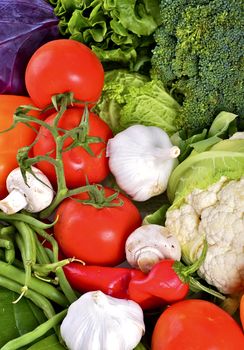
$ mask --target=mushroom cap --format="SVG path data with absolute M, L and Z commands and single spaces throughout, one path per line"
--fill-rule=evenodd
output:
M 10 172 L 7 178 L 6 182 L 6 186 L 9 193 L 14 190 L 17 190 L 24 195 L 27 201 L 27 205 L 24 209 L 30 212 L 38 212 L 46 208 L 50 205 L 52 201 L 54 196 L 54 192 L 51 184 L 47 177 L 37 168 L 32 166 L 31 167 L 33 174 L 27 171 L 26 174 L 26 184 L 20 169 L 21 168 L 17 168 Z
M 178 239 L 173 235 L 170 232 L 166 227 L 159 225 L 151 224 L 147 224 L 140 227 L 133 231 L 127 239 L 125 246 L 126 254 L 126 258 L 129 264 L 134 267 L 138 268 L 139 267 L 142 271 L 147 272 L 151 269 L 154 264 L 163 259 L 170 259 L 179 261 L 181 258 L 181 248 Z

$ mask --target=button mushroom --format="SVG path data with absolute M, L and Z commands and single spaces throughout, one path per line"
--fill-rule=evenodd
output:
M 29 172 L 26 172 L 26 183 L 21 172 L 21 168 L 17 168 L 10 172 L 7 178 L 6 182 L 6 186 L 9 193 L 7 197 L 0 201 L 0 209 L 4 212 L 8 214 L 13 214 L 23 209 L 27 210 L 26 211 L 34 213 L 39 212 L 49 206 L 53 200 L 54 192 L 51 184 L 47 177 L 38 169 L 34 167 L 31 167 L 33 174 Z
M 127 239 L 125 247 L 126 254 L 126 258 L 128 262 L 131 266 L 139 269 L 146 273 L 150 271 L 153 265 L 161 260 L 166 259 L 171 259 L 179 261 L 181 258 L 181 250 L 180 245 L 176 237 L 171 234 L 168 229 L 162 226 L 153 224 L 148 224 L 140 227 L 133 231 Z

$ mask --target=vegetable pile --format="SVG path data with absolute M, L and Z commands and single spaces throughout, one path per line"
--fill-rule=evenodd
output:
M 34 350 L 50 348 L 57 350 L 137 350 L 244 349 L 244 224 L 243 220 L 244 166 L 244 141 L 242 103 L 240 36 L 241 19 L 237 7 L 238 2 L 217 0 L 196 2 L 170 1 L 52 1 L 44 4 L 61 38 L 42 43 L 40 34 L 28 60 L 24 55 L 18 83 L 22 90 L 6 90 L 0 97 L 0 275 L 0 326 L 8 329 L 0 339 L 0 350 Z M 29 4 L 20 2 L 27 13 L 26 24 L 30 18 Z M 217 37 L 218 45 L 213 53 L 213 47 Z M 4 62 L 0 69 L 8 71 Z

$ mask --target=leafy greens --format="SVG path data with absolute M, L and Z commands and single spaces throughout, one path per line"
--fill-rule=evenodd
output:
M 134 71 L 138 71 L 146 62 L 150 64 L 151 55 L 151 51 L 154 46 L 154 42 L 153 33 L 160 23 L 159 8 L 159 0 L 142 0 L 138 1 L 132 0 L 102 0 L 86 0 L 82 1 L 72 0 L 49 0 L 54 7 L 56 15 L 60 18 L 59 28 L 62 35 L 84 43 L 92 49 L 103 63 L 109 62 L 110 65 L 115 62 L 127 67 Z
M 150 81 L 146 76 L 136 73 L 132 73 L 126 70 L 113 70 L 105 73 L 105 84 L 101 98 L 96 107 L 96 111 L 108 124 L 112 129 L 114 134 L 134 124 L 140 124 L 150 126 L 157 126 L 161 128 L 170 135 L 176 132 L 175 121 L 179 109 L 179 105 L 174 99 L 164 88 L 163 84 L 159 81 L 154 80 Z
M 230 180 L 238 180 L 244 175 L 244 139 L 229 139 L 227 140 L 223 140 L 216 144 L 209 150 L 199 153 L 193 150 L 192 154 L 176 167 L 169 180 L 167 193 L 170 201 L 173 202 L 173 208 L 180 206 L 185 197 L 195 189 L 206 189 L 211 185 L 219 181 L 222 176 L 226 177 Z

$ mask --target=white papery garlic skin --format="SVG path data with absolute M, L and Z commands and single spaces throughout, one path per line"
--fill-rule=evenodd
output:
M 132 300 L 119 299 L 106 295 L 100 291 L 92 291 L 84 294 L 76 301 L 72 303 L 68 310 L 68 312 L 61 325 L 61 335 L 69 350 L 131 350 L 136 347 L 145 331 L 145 327 L 143 317 L 143 312 L 140 306 Z
M 178 162 L 176 158 L 180 155 L 180 150 L 177 146 L 173 146 L 169 137 L 162 129 L 152 126 L 134 125 L 119 133 L 109 140 L 107 146 L 106 154 L 109 158 L 109 166 L 111 171 L 114 176 L 119 187 L 132 197 L 135 201 L 144 201 L 165 191 L 167 187 L 169 177 L 172 171 Z

